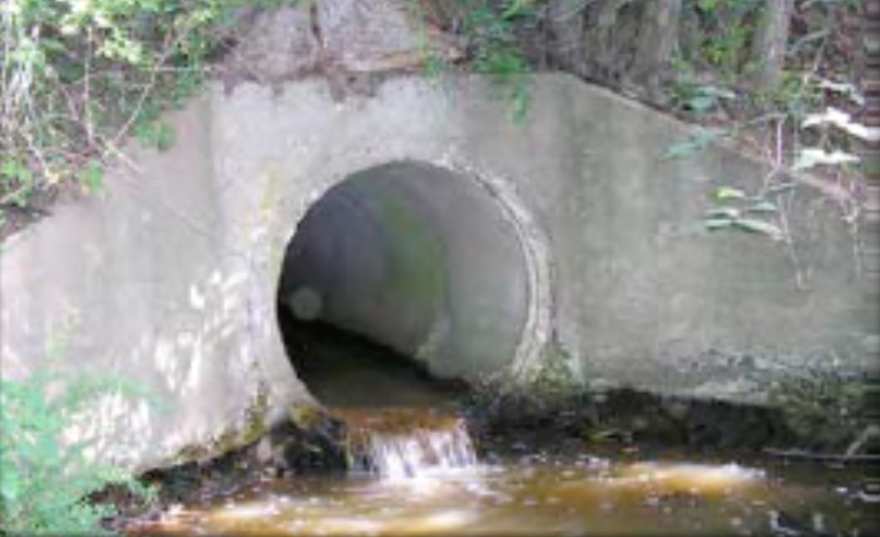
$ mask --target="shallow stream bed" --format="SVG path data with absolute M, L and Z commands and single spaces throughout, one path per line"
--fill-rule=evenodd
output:
M 261 478 L 225 481 L 220 487 L 197 486 L 194 495 L 164 504 L 160 513 L 125 521 L 125 532 L 131 535 L 294 535 L 298 536 L 509 535 L 776 535 L 781 536 L 876 535 L 867 526 L 868 502 L 859 494 L 866 468 L 841 468 L 809 461 L 792 462 L 762 454 L 762 445 L 777 438 L 768 415 L 728 411 L 708 405 L 709 412 L 686 412 L 681 420 L 663 419 L 663 405 L 654 398 L 627 392 L 600 402 L 589 398 L 542 409 L 520 399 L 474 398 L 463 413 L 457 405 L 459 390 L 438 385 L 385 349 L 321 326 L 286 330 L 287 346 L 294 349 L 311 390 L 326 402 L 343 406 L 326 409 L 331 417 L 344 425 L 348 470 L 322 465 L 321 473 L 257 471 Z M 639 420 L 649 429 L 613 444 L 596 440 L 594 432 L 613 429 L 625 434 Z M 649 435 L 650 430 L 695 430 L 695 434 Z M 295 454 L 313 453 L 299 448 Z
M 677 457 L 665 460 L 613 459 L 586 454 L 565 460 L 531 456 L 490 465 L 440 470 L 413 477 L 390 479 L 366 473 L 298 477 L 284 480 L 268 479 L 245 488 L 230 490 L 195 504 L 173 506 L 157 520 L 129 525 L 129 534 L 197 535 L 686 535 L 863 535 L 864 504 L 858 500 L 854 472 L 813 465 L 788 466 L 724 461 L 684 461 Z

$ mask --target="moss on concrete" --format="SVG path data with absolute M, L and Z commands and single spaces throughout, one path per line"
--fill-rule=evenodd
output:
M 437 239 L 429 230 L 428 226 L 401 201 L 391 196 L 382 196 L 382 218 L 389 232 L 389 241 L 396 246 L 394 253 L 401 257 L 401 262 L 390 266 L 404 268 L 391 276 L 390 289 L 395 296 L 404 298 L 408 304 L 418 305 L 421 309 L 429 309 L 438 305 L 439 301 L 443 299 L 446 285 L 443 269 L 445 263 L 442 248 Z
M 250 406 L 245 410 L 243 419 L 231 425 L 204 443 L 186 445 L 177 452 L 166 466 L 172 467 L 194 462 L 202 462 L 216 458 L 253 443 L 260 439 L 267 431 L 267 417 L 269 409 L 269 390 L 262 382 L 258 388 Z
M 537 395 L 548 397 L 563 396 L 584 388 L 575 370 L 575 359 L 557 340 L 552 339 L 543 349 L 537 371 L 531 381 L 528 389 Z

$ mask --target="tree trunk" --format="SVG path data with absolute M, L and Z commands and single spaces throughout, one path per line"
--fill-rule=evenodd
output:
M 880 443 L 877 432 L 880 428 L 880 346 L 880 333 L 876 327 L 880 327 L 880 240 L 880 140 L 869 135 L 867 140 L 861 140 L 862 169 L 865 183 L 865 196 L 862 213 L 861 236 L 864 273 L 869 282 L 861 313 L 873 316 L 875 329 L 873 347 L 873 367 L 862 387 L 861 419 L 865 426 L 862 436 L 850 446 L 867 453 L 876 452 Z M 861 87 L 866 100 L 859 119 L 876 136 L 880 129 L 880 0 L 864 0 L 862 24 L 862 60 Z M 861 522 L 867 534 L 876 534 L 880 529 L 880 518 L 867 516 Z M 860 492 L 869 494 L 875 489 L 878 482 L 876 476 L 865 475 L 860 484 Z M 869 448 L 864 440 L 872 435 L 873 444 Z
M 876 310 L 880 283 L 880 141 L 869 136 L 867 140 L 861 140 L 862 169 L 865 181 L 865 198 L 862 215 L 863 248 L 865 273 L 878 285 L 870 286 L 875 293 L 869 300 Z M 880 129 L 880 36 L 880 0 L 865 0 L 864 5 L 865 15 L 863 19 L 862 40 L 863 70 L 861 78 L 861 86 L 866 101 L 858 119 L 876 136 Z
M 776 89 L 781 82 L 790 23 L 794 7 L 794 0 L 767 0 L 761 12 L 761 22 L 754 37 L 752 48 L 752 58 L 757 68 L 754 78 L 755 86 L 760 89 L 771 90 Z
M 662 106 L 668 98 L 665 88 L 672 75 L 670 66 L 678 47 L 680 17 L 682 10 L 682 0 L 550 0 L 543 23 L 546 33 L 542 42 L 537 47 L 541 57 L 549 67 L 568 71 L 588 80 L 594 81 Z
M 585 62 L 585 50 L 583 41 L 585 18 L 583 14 L 584 2 L 580 0 L 551 0 L 547 8 L 547 41 L 544 45 L 549 48 L 549 54 L 552 58 L 553 65 L 573 72 L 582 76 Z
M 644 89 L 649 100 L 664 105 L 665 97 L 664 87 L 671 75 L 670 67 L 678 45 L 682 0 L 654 0 L 646 9 L 642 16 L 642 22 L 637 54 L 632 70 L 632 80 Z

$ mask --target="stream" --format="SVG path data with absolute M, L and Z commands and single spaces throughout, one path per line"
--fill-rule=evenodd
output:
M 349 536 L 456 535 L 860 535 L 854 473 L 819 465 L 784 465 L 772 460 L 715 460 L 679 454 L 656 458 L 588 450 L 575 456 L 526 455 L 481 462 L 461 419 L 446 413 L 409 409 L 363 410 L 338 409 L 334 412 L 349 423 L 353 464 L 348 473 L 298 476 L 292 479 L 266 478 L 247 486 L 235 487 L 188 505 L 173 505 L 158 518 L 129 526 L 129 535 L 344 535 Z
M 541 427 L 534 428 L 550 448 L 499 449 L 482 445 L 471 437 L 467 422 L 455 405 L 446 404 L 457 391 L 430 388 L 423 377 L 402 370 L 396 361 L 380 375 L 376 367 L 385 352 L 356 339 L 312 331 L 296 342 L 312 362 L 299 363 L 299 370 L 313 370 L 311 390 L 334 401 L 326 412 L 346 427 L 347 470 L 279 476 L 271 473 L 165 506 L 160 514 L 128 521 L 124 530 L 127 535 L 277 535 L 306 536 L 501 535 L 775 535 L 784 536 L 869 535 L 865 525 L 868 503 L 859 494 L 860 470 L 811 462 L 789 462 L 748 449 L 739 454 L 667 445 L 660 451 L 637 445 L 604 444 L 579 440 L 576 449 L 561 449 L 562 439 Z M 402 405 L 388 396 L 410 393 L 419 395 L 413 404 Z M 521 431 L 504 442 L 516 447 Z M 367 404 L 378 396 L 382 404 Z

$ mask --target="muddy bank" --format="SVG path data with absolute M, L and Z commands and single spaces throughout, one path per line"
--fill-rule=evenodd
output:
M 110 486 L 89 498 L 94 502 L 114 504 L 119 514 L 105 521 L 105 526 L 110 530 L 123 531 L 135 521 L 139 523 L 155 520 L 159 515 L 176 505 L 197 502 L 245 486 L 251 486 L 263 480 L 311 474 L 327 474 L 344 472 L 348 468 L 345 425 L 319 408 L 294 408 L 287 419 L 274 427 L 257 440 L 245 446 L 209 460 L 195 461 L 149 471 L 139 476 L 140 482 L 154 490 L 154 496 L 146 498 L 133 495 L 126 487 Z
M 718 400 L 666 396 L 625 388 L 598 390 L 507 391 L 494 386 L 476 388 L 461 404 L 475 442 L 483 452 L 501 454 L 543 452 L 555 454 L 575 453 L 604 446 L 646 453 L 662 453 L 668 451 L 684 451 L 695 454 L 735 453 L 855 466 L 880 466 L 880 449 L 876 432 L 866 420 L 868 398 L 851 398 L 845 402 L 832 398 L 814 401 L 807 407 L 801 405 L 769 406 L 739 404 Z
M 575 393 L 552 398 L 513 393 L 476 392 L 464 405 L 475 440 L 488 451 L 560 451 L 583 450 L 595 445 L 613 445 L 637 447 L 644 449 L 686 449 L 698 452 L 717 449 L 759 451 L 766 448 L 792 448 L 808 440 L 800 437 L 787 423 L 786 418 L 780 411 L 764 407 L 737 405 L 721 402 L 659 397 L 655 395 L 628 389 L 610 391 Z

